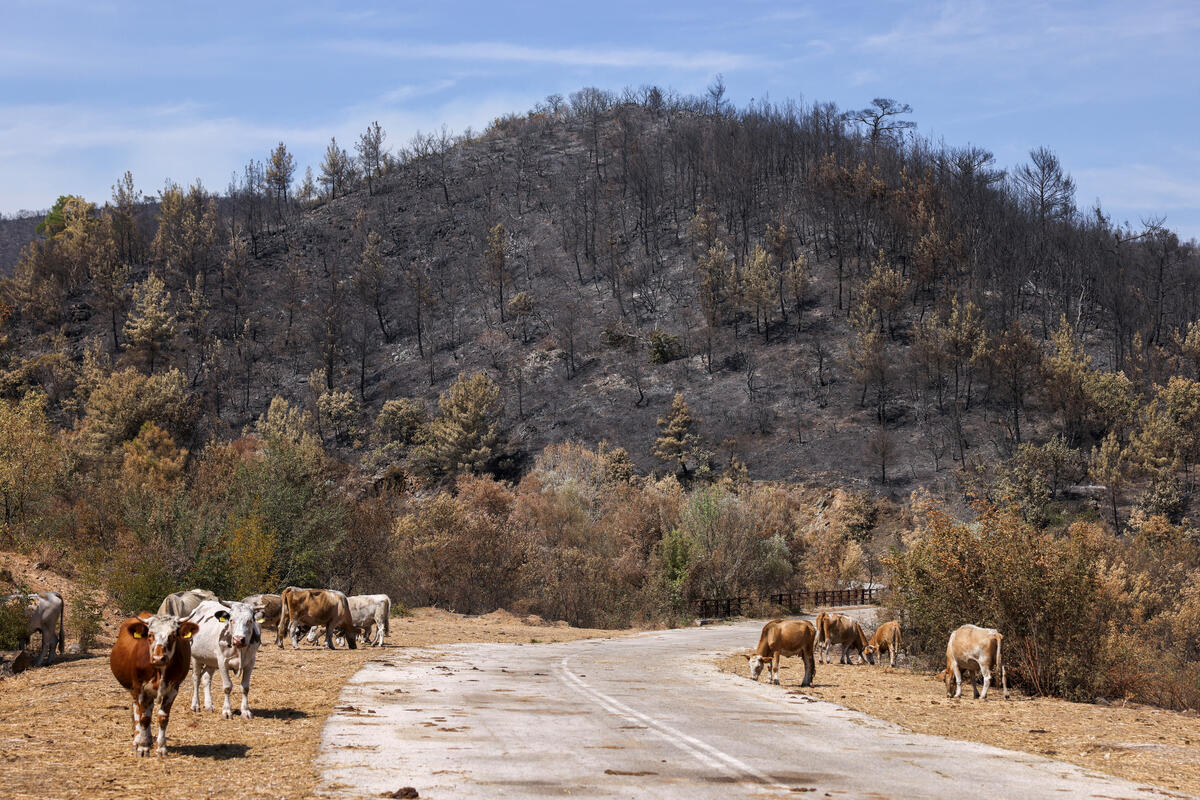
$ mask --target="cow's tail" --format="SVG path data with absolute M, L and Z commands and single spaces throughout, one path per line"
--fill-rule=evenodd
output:
M 389 597 L 385 604 L 385 612 L 383 628 L 385 637 L 391 634 L 390 633 L 391 601 Z
M 59 614 L 59 626 L 58 651 L 60 654 L 64 654 L 64 629 L 65 607 L 65 602 L 64 602 Z M 62 599 L 61 594 L 59 596 L 60 602 Z
M 1007 685 L 1005 666 L 1002 659 L 1001 648 L 1003 636 L 997 633 L 996 642 L 995 663 L 999 670 L 1002 684 L 1003 696 L 1005 700 L 1009 700 L 1009 693 Z

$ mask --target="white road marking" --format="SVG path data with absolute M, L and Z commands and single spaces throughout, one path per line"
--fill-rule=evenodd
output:
M 707 765 L 720 770 L 740 780 L 752 779 L 755 784 L 783 791 L 789 791 L 792 787 L 779 783 L 766 774 L 710 744 L 676 729 L 669 725 L 632 708 L 590 686 L 579 676 L 570 671 L 568 665 L 569 657 L 564 657 L 559 664 L 560 678 L 571 688 L 587 697 L 611 713 L 630 722 L 640 722 L 669 743 Z

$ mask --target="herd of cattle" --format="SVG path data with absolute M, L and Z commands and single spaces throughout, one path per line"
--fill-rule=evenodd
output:
M 842 614 L 820 612 L 815 621 L 774 619 L 764 624 L 756 650 L 743 654 L 749 663 L 751 677 L 757 681 L 766 665 L 771 683 L 779 684 L 780 657 L 800 656 L 805 666 L 801 686 L 811 686 L 815 673 L 815 655 L 821 651 L 822 663 L 829 663 L 830 646 L 841 645 L 841 664 L 852 664 L 852 653 L 858 653 L 859 663 L 875 663 L 875 656 L 888 654 L 890 666 L 894 667 L 896 656 L 901 644 L 900 627 L 897 621 L 885 622 L 868 639 L 858 621 Z M 964 678 L 969 679 L 975 698 L 986 699 L 994 670 L 999 672 L 1005 698 L 1008 694 L 1006 676 L 1001 657 L 1002 635 L 997 630 L 964 624 L 950 635 L 946 651 L 945 669 L 938 676 L 944 679 L 948 696 L 960 698 Z M 982 680 L 982 693 L 976 683 L 976 676 Z
M 282 649 L 285 636 L 298 648 L 298 637 L 307 632 L 311 643 L 323 627 L 326 646 L 356 648 L 359 640 L 381 648 L 389 631 L 391 600 L 386 594 L 350 596 L 335 590 L 288 587 L 279 594 L 259 594 L 238 601 L 223 601 L 210 591 L 195 589 L 168 595 L 154 614 L 145 611 L 122 622 L 109 658 L 112 674 L 133 698 L 134 748 L 139 757 L 151 751 L 151 717 L 156 699 L 159 703 L 156 752 L 166 755 L 166 733 L 171 709 L 181 684 L 191 669 L 193 677 L 191 711 L 201 711 L 201 689 L 204 709 L 213 712 L 212 683 L 214 673 L 220 673 L 225 696 L 221 717 L 232 719 L 231 694 L 234 675 L 240 675 L 242 719 L 252 718 L 249 702 L 250 682 L 261 641 L 262 626 L 276 629 L 275 643 Z M 63 599 L 56 591 L 35 594 L 0 596 L 4 602 L 22 601 L 28 624 L 20 645 L 23 650 L 34 633 L 40 633 L 43 647 L 34 665 L 52 664 L 55 648 L 63 652 Z
M 261 627 L 275 628 L 275 642 L 281 649 L 286 636 L 296 649 L 303 634 L 312 643 L 323 629 L 326 646 L 356 648 L 359 640 L 381 648 L 389 631 L 391 600 L 386 594 L 350 596 L 335 590 L 288 587 L 279 594 L 258 594 L 237 601 L 223 601 L 210 591 L 195 589 L 168 595 L 155 614 L 145 611 L 122 622 L 109 658 L 112 673 L 133 698 L 134 748 L 139 757 L 151 751 L 151 716 L 156 698 L 159 702 L 156 752 L 163 756 L 170 712 L 180 685 L 191 669 L 193 676 L 192 711 L 204 710 L 213 711 L 212 675 L 220 673 L 225 697 L 221 717 L 231 719 L 232 675 L 240 675 L 242 719 L 253 717 L 248 703 L 251 676 L 261 644 Z M 780 658 L 799 656 L 805 665 L 801 686 L 812 686 L 817 653 L 829 664 L 831 647 L 841 645 L 841 663 L 870 662 L 887 655 L 893 668 L 901 645 L 900 626 L 896 620 L 882 624 L 869 639 L 857 621 L 843 614 L 820 612 L 815 621 L 774 619 L 764 625 L 756 649 L 745 654 L 752 678 L 757 681 L 766 665 L 771 683 L 779 684 Z M 976 698 L 986 699 L 994 670 L 999 672 L 1006 698 L 1009 693 L 1001 657 L 1002 636 L 998 631 L 966 624 L 953 631 L 947 645 L 944 678 L 948 695 L 960 698 L 964 678 L 969 680 Z M 25 649 L 33 633 L 41 634 L 41 651 L 34 665 L 52 664 L 55 648 L 63 652 L 63 597 L 54 591 L 35 594 L 0 596 L 5 602 L 23 600 L 29 626 L 20 648 Z M 976 677 L 982 679 L 982 693 L 976 685 Z

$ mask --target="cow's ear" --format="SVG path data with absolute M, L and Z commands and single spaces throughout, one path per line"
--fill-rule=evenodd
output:
M 265 622 L 265 618 L 262 612 L 257 612 L 254 618 L 256 622 L 261 624 Z
M 185 621 L 179 625 L 178 634 L 181 639 L 190 639 L 198 630 L 198 626 L 196 623 L 189 621 Z
M 215 618 L 220 622 L 227 622 L 230 618 L 229 612 L 221 610 L 215 613 Z
M 138 618 L 127 623 L 127 627 L 134 639 L 139 639 L 143 638 L 148 634 L 149 630 L 147 625 Z

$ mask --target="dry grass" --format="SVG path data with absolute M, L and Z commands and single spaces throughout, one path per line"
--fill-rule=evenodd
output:
M 139 759 L 133 754 L 130 698 L 111 676 L 106 651 L 26 672 L 0 682 L 0 796 L 14 800 L 61 798 L 199 798 L 236 796 L 240 798 L 294 798 L 311 796 L 317 777 L 312 767 L 323 724 L 334 707 L 343 684 L 365 662 L 381 653 L 370 648 L 332 651 L 313 647 L 278 649 L 268 631 L 252 679 L 250 706 L 255 718 L 222 720 L 219 714 L 190 712 L 191 675 L 185 680 L 168 729 L 168 756 Z M 408 617 L 393 619 L 388 648 L 460 642 L 562 641 L 614 633 L 547 625 L 535 617 L 522 618 L 500 611 L 481 617 L 468 617 L 422 608 Z M 237 707 L 240 688 L 235 685 L 233 701 Z M 220 708 L 220 689 L 214 703 Z
M 1051 698 L 1028 698 L 1013 691 L 1011 701 L 1003 701 L 999 689 L 984 702 L 972 700 L 965 686 L 963 700 L 946 698 L 944 684 L 927 674 L 884 666 L 817 664 L 815 686 L 801 690 L 802 665 L 798 659 L 785 659 L 781 675 L 781 691 L 795 691 L 838 704 L 899 725 L 914 732 L 976 742 L 1047 756 L 1119 777 L 1177 791 L 1200 795 L 1200 719 L 1192 712 L 1179 713 L 1141 705 L 1109 706 L 1073 703 Z M 748 677 L 747 663 L 742 656 L 729 656 L 718 661 L 720 669 Z

